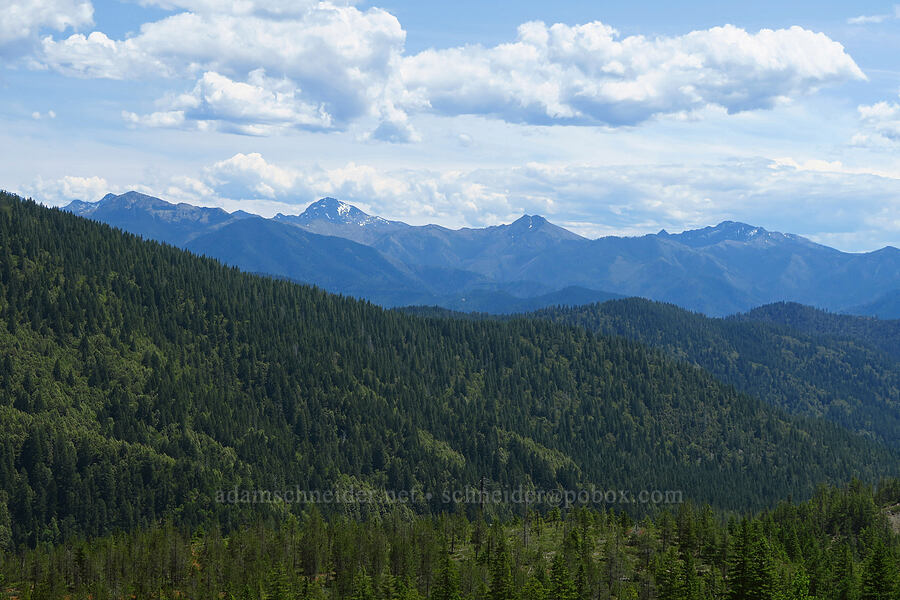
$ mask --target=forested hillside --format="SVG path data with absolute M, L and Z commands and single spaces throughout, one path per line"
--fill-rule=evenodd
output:
M 820 336 L 827 336 L 853 340 L 880 349 L 900 362 L 900 320 L 889 320 L 858 316 L 838 314 L 795 303 L 780 302 L 759 307 L 747 313 L 733 316 L 739 320 L 778 323 L 799 331 Z
M 4 545 L 33 544 L 147 526 L 167 516 L 188 527 L 218 523 L 226 530 L 245 520 L 249 509 L 215 503 L 213 494 L 220 489 L 341 489 L 351 487 L 435 491 L 477 484 L 483 476 L 491 485 L 575 488 L 595 484 L 604 488 L 683 490 L 687 497 L 725 507 L 766 506 L 784 496 L 808 497 L 820 481 L 847 481 L 853 474 L 869 480 L 899 471 L 896 453 L 823 421 L 790 417 L 721 383 L 703 371 L 621 338 L 599 337 L 582 329 L 529 318 L 504 323 L 417 318 L 286 282 L 255 276 L 3 193 L 0 202 L 0 540 Z M 438 497 L 412 506 L 415 510 L 443 509 Z
M 891 528 L 900 495 L 896 480 L 875 491 L 855 481 L 843 489 L 821 488 L 808 503 L 785 502 L 752 518 L 741 518 L 687 503 L 636 522 L 624 512 L 575 508 L 513 519 L 470 520 L 461 513 L 431 517 L 412 517 L 399 509 L 380 519 L 323 518 L 314 507 L 300 518 L 271 523 L 261 522 L 226 533 L 217 528 L 191 531 L 165 523 L 151 529 L 89 541 L 77 540 L 16 555 L 0 553 L 0 584 L 14 596 L 35 600 L 49 598 L 209 598 L 279 600 L 345 599 L 360 600 L 576 600 L 588 599 L 699 600 L 715 599 L 860 600 L 895 598 L 900 537 Z
M 709 318 L 671 305 L 634 298 L 578 307 L 546 309 L 532 314 L 536 317 L 578 326 L 607 335 L 622 336 L 659 349 L 672 357 L 699 365 L 721 380 L 769 403 L 796 414 L 818 416 L 900 448 L 900 362 L 887 352 L 896 341 L 889 336 L 899 323 L 833 315 L 798 305 L 771 305 L 742 318 L 724 319 Z M 772 314 L 779 307 L 806 318 L 763 319 L 762 314 Z

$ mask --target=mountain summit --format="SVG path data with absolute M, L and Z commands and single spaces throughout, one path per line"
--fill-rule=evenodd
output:
M 325 197 L 311 204 L 300 216 L 292 217 L 281 214 L 276 216 L 276 220 L 289 220 L 298 225 L 306 225 L 318 221 L 325 221 L 338 224 L 351 224 L 359 226 L 369 225 L 375 223 L 388 223 L 388 221 L 380 217 L 370 215 L 354 206 L 331 197 Z
M 551 238 L 559 240 L 585 240 L 585 238 L 566 229 L 558 226 L 550 222 L 542 216 L 525 214 L 514 222 L 506 226 L 509 232 L 515 234 L 524 234 L 538 232 Z
M 185 203 L 173 204 L 158 198 L 134 191 L 130 191 L 120 195 L 108 193 L 98 202 L 73 201 L 62 209 L 75 214 L 104 222 L 146 237 L 178 246 L 182 246 L 199 235 L 218 228 L 237 220 L 245 219 L 253 216 L 243 211 L 229 213 L 220 208 L 195 206 Z
M 275 221 L 296 226 L 314 233 L 350 239 L 359 243 L 371 244 L 378 235 L 410 226 L 404 223 L 370 215 L 354 206 L 331 197 L 325 197 L 309 205 L 301 215 L 287 215 L 279 213 L 274 217 Z
M 811 245 L 815 244 L 802 236 L 769 231 L 761 227 L 733 221 L 723 221 L 717 225 L 694 230 L 688 230 L 678 234 L 670 234 L 664 230 L 657 235 L 694 248 L 701 248 L 725 242 L 751 243 L 761 245 L 767 245 L 788 242 L 797 242 Z
M 327 290 L 364 297 L 387 306 L 428 302 L 454 308 L 503 312 L 498 306 L 519 306 L 525 298 L 555 298 L 563 290 L 586 289 L 592 294 L 639 296 L 672 303 L 711 315 L 726 315 L 776 301 L 797 302 L 835 310 L 864 306 L 900 288 L 900 250 L 889 247 L 872 253 L 846 254 L 799 236 L 734 221 L 675 234 L 661 233 L 636 237 L 583 238 L 536 215 L 523 215 L 512 223 L 481 228 L 450 229 L 436 225 L 415 226 L 373 216 L 348 203 L 329 197 L 314 202 L 299 215 L 279 215 L 271 220 L 210 208 L 176 204 L 134 192 L 108 196 L 98 203 L 73 202 L 67 210 L 142 235 L 211 256 L 249 271 L 264 272 L 322 286 Z M 865 309 L 862 314 L 894 314 L 887 309 Z

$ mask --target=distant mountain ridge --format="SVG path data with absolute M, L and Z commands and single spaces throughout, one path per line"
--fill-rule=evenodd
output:
M 564 290 L 588 290 L 595 300 L 636 295 L 716 316 L 745 312 L 757 306 L 786 300 L 828 309 L 854 311 L 900 289 L 900 249 L 888 247 L 870 253 L 845 253 L 793 234 L 776 232 L 734 221 L 674 234 L 665 231 L 637 237 L 606 237 L 590 240 L 556 225 L 539 215 L 525 215 L 509 224 L 480 228 L 451 229 L 437 225 L 415 226 L 370 215 L 354 206 L 334 198 L 319 199 L 298 215 L 277 214 L 264 228 L 246 213 L 171 203 L 133 191 L 119 196 L 109 194 L 97 203 L 73 202 L 65 210 L 213 257 L 253 272 L 264 272 L 322 286 L 330 291 L 355 295 L 386 306 L 431 303 L 453 309 L 505 313 L 542 308 L 541 300 L 571 305 L 586 297 L 583 293 L 570 295 Z M 342 238 L 343 244 L 325 238 Z
M 694 248 L 702 248 L 724 242 L 752 243 L 760 245 L 773 244 L 789 241 L 809 244 L 813 246 L 818 246 L 813 242 L 799 235 L 771 232 L 761 227 L 757 227 L 743 223 L 731 221 L 724 221 L 716 226 L 710 226 L 695 230 L 690 230 L 677 234 L 669 234 L 663 230 L 660 235 Z
M 875 317 L 881 319 L 900 319 L 900 289 L 896 289 L 870 302 L 845 309 L 845 312 L 851 314 Z
M 199 207 L 184 203 L 174 204 L 139 192 L 131 191 L 121 195 L 107 194 L 98 202 L 94 203 L 75 201 L 66 206 L 65 210 L 81 216 L 108 223 L 145 237 L 178 246 L 182 246 L 194 238 L 232 222 L 255 216 L 242 211 L 229 213 L 219 208 Z

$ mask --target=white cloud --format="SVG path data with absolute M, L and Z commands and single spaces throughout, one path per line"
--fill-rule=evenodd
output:
M 141 123 L 197 126 L 193 122 L 217 122 L 220 127 L 242 133 L 272 133 L 289 128 L 343 128 L 359 118 L 370 117 L 400 132 L 392 137 L 410 138 L 405 114 L 396 109 L 392 96 L 396 93 L 389 88 L 406 36 L 395 17 L 380 9 L 359 10 L 354 7 L 321 3 L 313 5 L 302 4 L 302 10 L 274 19 L 250 5 L 245 14 L 238 12 L 184 12 L 142 26 L 138 34 L 123 40 L 114 40 L 102 33 L 78 34 L 59 40 L 48 37 L 43 40 L 42 64 L 70 76 L 111 79 L 196 78 L 193 90 L 165 99 L 170 105 L 146 118 L 128 113 L 130 122 Z
M 620 37 L 614 29 L 600 22 L 576 26 L 532 22 L 520 26 L 517 41 L 488 48 L 478 46 L 428 51 L 403 59 L 402 76 L 411 95 L 441 114 L 486 114 L 517 122 L 632 125 L 659 115 L 683 115 L 710 105 L 723 107 L 729 112 L 771 108 L 781 100 L 813 92 L 821 86 L 866 77 L 840 44 L 822 34 L 795 27 L 775 31 L 764 29 L 754 35 L 730 25 L 673 37 L 648 38 L 641 36 Z
M 860 119 L 861 129 L 850 142 L 854 145 L 878 148 L 890 148 L 900 144 L 900 104 L 892 102 L 881 101 L 871 105 L 859 105 L 858 110 Z
M 860 15 L 856 17 L 849 18 L 847 21 L 848 24 L 855 25 L 880 24 L 892 20 L 900 19 L 900 5 L 894 5 L 894 9 L 892 13 L 869 15 Z
M 48 205 L 64 205 L 75 199 L 87 201 L 94 201 L 98 200 L 109 191 L 109 185 L 105 179 L 97 176 L 82 177 L 78 176 L 65 176 L 58 179 L 46 179 L 39 177 L 30 185 L 26 187 L 20 192 Z
M 823 35 L 797 27 L 753 33 L 728 25 L 672 37 L 620 36 L 611 26 L 598 22 L 574 26 L 530 22 L 520 26 L 516 41 L 492 47 L 468 46 L 404 55 L 405 33 L 396 18 L 384 10 L 329 3 L 239 0 L 221 3 L 210 0 L 146 0 L 169 9 L 188 10 L 142 26 L 136 35 L 117 41 L 100 32 L 44 39 L 41 63 L 64 74 L 81 77 L 118 79 L 151 78 L 196 81 L 191 91 L 174 91 L 160 102 L 159 110 L 145 115 L 125 111 L 131 124 L 191 128 L 210 128 L 265 136 L 297 129 L 345 130 L 358 122 L 369 131 L 363 137 L 402 143 L 420 139 L 410 117 L 423 111 L 444 115 L 481 114 L 513 122 L 543 124 L 634 125 L 663 114 L 679 119 L 696 118 L 712 106 L 729 113 L 769 108 L 827 85 L 866 77 L 840 44 Z
M 873 249 L 900 240 L 900 211 L 900 174 L 869 171 L 819 159 L 743 159 L 703 165 L 665 164 L 627 165 L 580 164 L 563 166 L 532 162 L 521 167 L 438 171 L 426 169 L 384 171 L 365 164 L 350 163 L 336 168 L 273 164 L 257 153 L 236 155 L 212 165 L 196 176 L 157 185 L 175 199 L 211 203 L 234 210 L 238 208 L 270 216 L 276 212 L 297 213 L 317 198 L 330 195 L 355 204 L 371 213 L 416 224 L 437 223 L 447 226 L 487 226 L 511 221 L 525 213 L 541 214 L 586 236 L 656 232 L 664 228 L 672 232 L 714 224 L 724 220 L 738 220 L 776 230 L 802 234 L 823 240 L 840 240 L 842 249 Z
M 205 170 L 204 177 L 204 185 L 214 193 L 230 199 L 259 198 L 286 200 L 299 193 L 308 193 L 308 177 L 297 170 L 270 165 L 259 153 L 245 154 L 239 153 L 226 160 L 220 161 Z
M 169 111 L 160 111 L 145 115 L 139 115 L 135 113 L 124 111 L 122 113 L 123 118 L 132 125 L 139 125 L 156 128 L 181 128 L 186 127 L 184 111 L 180 110 L 171 110 Z M 207 127 L 208 122 L 204 122 L 197 124 L 193 124 L 199 129 L 203 129 Z
M 167 10 L 184 10 L 196 13 L 219 13 L 239 15 L 253 15 L 286 16 L 301 14 L 310 7 L 317 4 L 319 0 L 141 0 L 140 4 L 147 6 L 155 6 Z M 331 4 L 340 5 L 352 5 L 357 3 L 353 1 L 332 1 Z
M 708 164 L 654 164 L 636 165 L 584 164 L 555 165 L 535 162 L 518 167 L 438 171 L 425 169 L 387 171 L 352 162 L 338 167 L 272 163 L 258 153 L 238 154 L 192 173 L 147 175 L 150 180 L 109 182 L 99 177 L 66 177 L 59 180 L 38 180 L 22 191 L 50 204 L 63 204 L 74 198 L 96 200 L 109 190 L 137 189 L 170 201 L 245 210 L 271 217 L 276 212 L 299 213 L 307 204 L 325 195 L 351 202 L 370 213 L 415 224 L 435 223 L 453 227 L 468 226 L 479 227 L 510 222 L 525 213 L 540 214 L 585 236 L 651 234 L 663 229 L 674 232 L 718 223 L 724 220 L 738 220 L 776 230 L 801 234 L 846 250 L 871 250 L 888 244 L 896 246 L 900 235 L 900 173 L 876 173 L 819 158 L 737 159 Z
M 207 72 L 202 75 L 192 91 L 168 100 L 168 110 L 142 115 L 125 112 L 124 117 L 131 123 L 154 127 L 210 129 L 217 128 L 224 131 L 252 135 L 267 135 L 289 128 L 316 130 L 324 130 L 332 127 L 334 121 L 322 104 L 314 105 L 302 101 L 302 91 L 286 79 L 278 80 L 266 77 L 262 68 L 248 74 L 248 83 L 234 81 L 216 72 Z
M 6 0 L 2 6 L 2 17 L 0 17 L 0 55 L 26 53 L 41 31 L 50 29 L 60 32 L 70 28 L 76 29 L 93 23 L 93 6 L 89 0 Z
M 894 15 L 881 14 L 877 15 L 862 15 L 850 18 L 847 21 L 848 24 L 854 25 L 877 24 L 882 23 L 890 18 Z
M 322 196 L 333 196 L 352 202 L 364 209 L 387 215 L 400 215 L 413 222 L 439 222 L 453 225 L 478 224 L 488 220 L 494 222 L 513 216 L 519 209 L 507 194 L 473 178 L 470 173 L 453 171 L 443 173 L 424 170 L 385 172 L 368 165 L 362 165 L 351 162 L 343 166 L 327 169 L 316 166 L 287 166 L 271 164 L 258 153 L 245 154 L 239 153 L 226 160 L 220 161 L 205 169 L 199 180 L 219 204 L 272 214 L 276 211 L 293 212 Z
M 42 114 L 41 112 L 37 111 L 32 112 L 31 117 L 35 120 L 40 120 L 45 118 L 50 119 L 55 119 L 56 115 L 55 111 L 49 109 L 46 113 Z

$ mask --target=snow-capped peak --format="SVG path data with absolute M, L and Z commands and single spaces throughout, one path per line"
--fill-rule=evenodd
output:
M 296 219 L 296 223 L 307 224 L 317 221 L 324 221 L 339 224 L 351 224 L 363 226 L 375 223 L 386 223 L 387 221 L 379 217 L 369 215 L 356 207 L 352 205 L 330 197 L 325 197 L 313 203 L 300 215 Z

